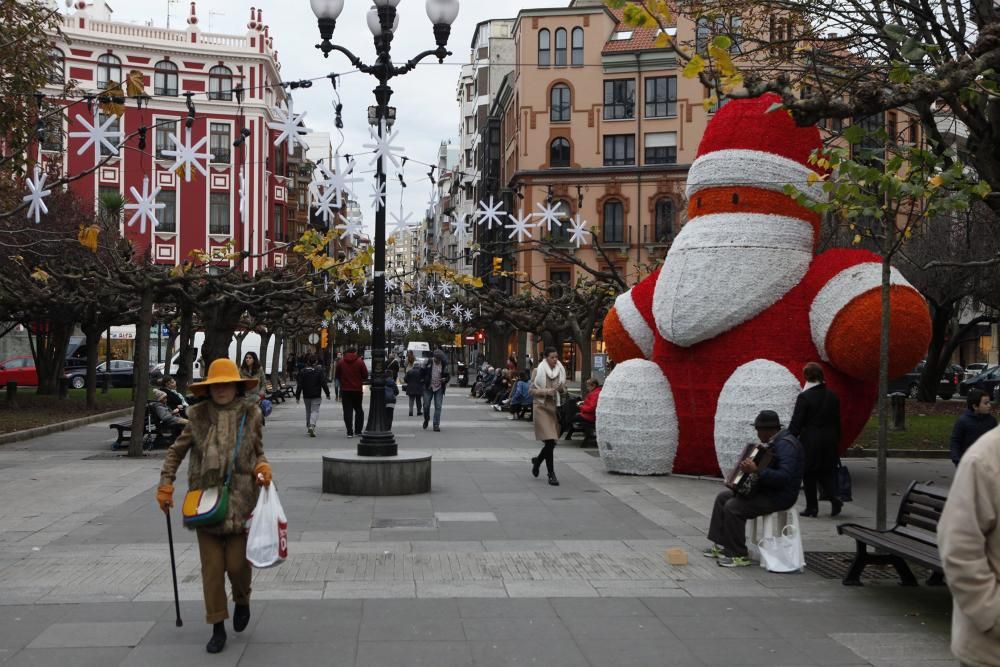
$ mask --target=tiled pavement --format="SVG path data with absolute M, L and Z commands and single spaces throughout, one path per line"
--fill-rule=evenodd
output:
M 0 665 L 278 665 L 549 665 L 948 665 L 948 591 L 940 588 L 903 589 L 888 581 L 856 589 L 811 573 L 775 576 L 757 568 L 725 570 L 698 556 L 718 481 L 683 478 L 634 478 L 606 474 L 597 458 L 572 443 L 556 449 L 560 488 L 531 477 L 527 460 L 537 447 L 529 424 L 509 421 L 456 390 L 447 399 L 442 433 L 425 432 L 400 409 L 395 422 L 401 448 L 431 450 L 434 455 L 432 494 L 401 498 L 349 498 L 320 494 L 320 454 L 330 448 L 350 448 L 335 403 L 324 404 L 318 439 L 305 437 L 300 406 L 279 405 L 266 426 L 266 445 L 290 524 L 290 559 L 278 568 L 254 573 L 254 620 L 243 636 L 232 633 L 223 655 L 207 656 L 197 557 L 191 535 L 174 520 L 184 628 L 175 628 L 164 520 L 152 499 L 162 455 L 134 461 L 109 456 L 110 431 L 104 423 L 0 448 Z M 915 478 L 949 482 L 950 463 L 891 460 L 894 490 Z M 846 508 L 844 519 L 871 522 L 873 463 L 853 462 L 857 501 Z M 850 551 L 852 546 L 837 536 L 828 517 L 803 524 L 807 551 Z M 662 555 L 669 546 L 688 549 L 690 565 L 668 566 Z

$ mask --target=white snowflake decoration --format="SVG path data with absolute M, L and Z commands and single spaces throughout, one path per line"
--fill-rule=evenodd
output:
M 425 293 L 428 300 L 433 300 L 437 295 L 437 288 L 432 284 L 425 288 Z
M 347 218 L 340 216 L 340 218 L 345 224 L 337 225 L 335 229 L 342 230 L 341 238 L 348 238 L 355 239 L 363 235 L 364 229 L 363 221 L 360 217 L 351 216 Z
M 531 229 L 535 226 L 532 221 L 535 215 L 531 213 L 525 215 L 522 207 L 519 211 L 517 216 L 510 214 L 508 216 L 512 223 L 504 226 L 511 231 L 508 238 L 512 239 L 516 236 L 519 243 L 524 241 L 524 238 L 533 239 Z
M 462 318 L 464 321 L 468 322 L 472 320 L 474 315 L 473 310 L 466 308 L 464 311 Z
M 463 216 L 454 222 L 452 233 L 455 236 L 457 244 L 460 248 L 464 248 L 470 232 L 465 221 L 466 217 L 464 214 Z
M 48 173 L 42 173 L 38 165 L 34 166 L 33 178 L 26 181 L 29 192 L 28 196 L 23 196 L 22 201 L 29 204 L 26 217 L 30 219 L 33 215 L 35 224 L 40 224 L 40 218 L 42 214 L 48 215 L 48 208 L 43 199 L 51 194 L 51 190 L 44 189 L 45 184 L 48 177 Z
M 208 136 L 203 137 L 196 143 L 192 145 L 191 128 L 185 127 L 185 140 L 181 141 L 174 133 L 170 133 L 169 138 L 175 145 L 175 149 L 162 150 L 162 154 L 176 159 L 170 170 L 175 171 L 184 166 L 185 171 L 185 181 L 190 182 L 192 165 L 203 175 L 208 176 L 207 168 L 201 164 L 200 159 L 212 160 L 216 156 L 210 152 L 198 153 L 208 143 Z
M 402 206 L 399 215 L 393 213 L 389 213 L 394 223 L 391 235 L 394 236 L 403 236 L 411 227 L 415 226 L 416 221 L 412 219 L 412 213 L 407 213 L 403 216 Z
M 385 207 L 386 199 L 386 183 L 378 183 L 377 181 L 372 183 L 371 193 L 369 195 L 373 209 L 377 209 L 381 207 Z
M 248 196 L 246 179 L 245 174 L 246 170 L 245 167 L 240 170 L 239 179 L 239 189 L 238 193 L 239 199 L 239 210 L 241 223 L 247 223 L 247 214 Z
M 451 311 L 457 318 L 461 318 L 464 312 L 464 310 L 461 304 L 456 304 L 452 306 Z
M 372 149 L 374 156 L 370 164 L 375 165 L 379 159 L 382 159 L 383 169 L 387 171 L 387 161 L 392 163 L 397 169 L 401 169 L 400 157 L 405 148 L 395 146 L 392 142 L 398 137 L 398 131 L 389 132 L 387 128 L 385 119 L 381 119 L 379 131 L 377 134 L 369 128 L 372 139 L 376 142 L 373 144 L 363 144 L 364 148 Z
M 107 148 L 114 155 L 119 155 L 119 150 L 117 144 L 110 141 L 110 137 L 116 137 L 119 142 L 123 133 L 117 130 L 110 130 L 110 127 L 119 119 L 114 115 L 108 116 L 103 123 L 97 123 L 96 116 L 93 126 L 83 116 L 76 114 L 76 120 L 86 129 L 82 131 L 70 132 L 69 136 L 75 138 L 86 138 L 86 142 L 77 150 L 77 155 L 83 155 L 89 147 L 93 146 L 95 151 L 95 158 L 99 159 L 101 147 Z
M 341 292 L 339 286 L 335 286 L 332 293 L 332 297 L 334 302 L 339 302 L 341 298 Z
M 150 193 L 149 177 L 145 177 L 143 181 L 143 187 L 141 195 L 134 187 L 129 188 L 135 203 L 125 205 L 125 209 L 135 211 L 127 223 L 130 228 L 138 221 L 140 225 L 140 234 L 145 235 L 147 220 L 153 229 L 158 226 L 157 211 L 164 208 L 166 204 L 157 202 L 156 197 L 160 191 L 160 187 L 154 187 Z
M 340 209 L 340 205 L 334 203 L 334 190 L 327 190 L 326 193 L 318 198 L 315 206 L 318 215 L 321 215 L 324 222 L 329 223 L 331 217 L 335 216 Z
M 307 113 L 295 114 L 293 100 L 289 97 L 287 101 L 287 111 L 279 108 L 272 108 L 273 115 L 279 119 L 275 122 L 268 122 L 269 128 L 282 131 L 274 142 L 275 147 L 280 147 L 282 143 L 287 142 L 289 155 L 293 154 L 296 145 L 306 146 L 300 137 L 313 132 L 313 130 L 304 126 L 304 119 Z
M 319 175 L 310 185 L 310 189 L 314 191 L 319 198 L 320 189 L 325 190 L 327 198 L 332 194 L 335 207 L 339 209 L 343 204 L 341 193 L 346 192 L 352 199 L 357 197 L 351 184 L 362 182 L 362 177 L 351 177 L 356 167 L 356 161 L 352 158 L 347 161 L 346 165 L 342 165 L 342 158 L 338 152 L 333 157 L 333 171 L 322 165 L 318 166 Z
M 430 313 L 427 307 L 423 305 L 418 305 L 413 311 L 413 316 L 416 318 L 421 319 L 425 317 Z
M 558 202 L 546 202 L 545 204 L 539 203 L 537 206 L 540 212 L 533 214 L 537 217 L 541 218 L 540 222 L 536 225 L 540 228 L 544 226 L 547 232 L 551 232 L 553 226 L 562 227 L 562 219 L 564 212 Z
M 569 225 L 569 241 L 575 244 L 578 249 L 581 245 L 586 244 L 591 234 L 587 229 L 587 223 L 578 212 L 574 219 L 570 220 Z
M 346 287 L 346 293 L 348 298 L 353 298 L 357 293 L 357 286 L 353 283 L 348 283 Z
M 503 202 L 495 202 L 495 198 L 491 196 L 488 204 L 484 201 L 479 202 L 480 209 L 477 214 L 479 224 L 487 223 L 487 229 L 492 229 L 494 224 L 499 227 L 504 227 L 502 217 L 507 214 L 502 210 Z

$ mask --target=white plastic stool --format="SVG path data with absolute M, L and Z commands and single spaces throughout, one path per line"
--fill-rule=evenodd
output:
M 804 550 L 802 543 L 798 515 L 794 508 L 757 517 L 747 525 L 747 544 L 751 560 L 760 562 L 761 566 L 770 572 L 801 572 L 805 566 Z

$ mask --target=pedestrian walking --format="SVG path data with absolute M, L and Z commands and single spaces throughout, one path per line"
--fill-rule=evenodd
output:
M 989 395 L 979 389 L 972 388 L 969 392 L 967 398 L 967 409 L 954 424 L 950 440 L 951 461 L 957 466 L 965 452 L 984 434 L 998 425 L 997 419 L 990 414 L 992 407 Z
M 328 400 L 331 396 L 325 371 L 317 362 L 315 355 L 308 355 L 306 362 L 306 366 L 298 373 L 295 394 L 297 404 L 302 396 L 305 401 L 307 431 L 310 437 L 314 437 L 322 402 L 322 396 L 324 392 Z
M 343 357 L 342 353 L 337 353 L 333 366 L 334 374 L 334 380 L 335 400 L 339 402 L 341 399 L 341 384 L 339 378 L 336 377 L 336 367 L 339 363 Z
M 363 394 L 363 383 L 369 377 L 367 368 L 362 358 L 358 356 L 355 348 L 349 348 L 336 366 L 335 377 L 340 381 L 344 420 L 347 431 L 347 437 L 359 436 L 363 433 L 364 425 Z
M 405 392 L 409 400 L 409 417 L 414 416 L 414 406 L 416 406 L 416 413 L 419 417 L 422 413 L 423 395 L 424 391 L 422 371 L 421 367 L 415 363 L 412 353 L 408 353 L 409 362 L 404 378 L 404 384 Z
M 803 447 L 805 459 L 803 475 L 803 484 L 807 508 L 799 514 L 804 517 L 818 517 L 817 485 L 822 488 L 824 497 L 831 501 L 831 516 L 838 516 L 844 503 L 839 499 L 837 471 L 839 464 L 838 446 L 841 438 L 839 397 L 825 385 L 823 369 L 819 363 L 809 362 L 803 369 L 805 384 L 797 399 L 788 431 L 798 439 Z
M 399 357 L 394 354 L 392 354 L 391 358 L 387 366 L 387 370 L 391 375 L 392 381 L 394 385 L 398 380 L 398 376 L 400 368 L 400 362 Z
M 1000 665 L 1000 573 L 1000 532 L 997 528 L 997 518 L 1000 514 L 1000 430 L 995 429 L 981 436 L 960 458 L 937 529 L 937 539 L 945 577 L 953 599 L 951 650 L 963 665 L 981 667 Z
M 431 403 L 433 402 L 434 409 L 433 420 L 433 430 L 436 432 L 440 431 L 440 424 L 443 399 L 450 377 L 447 368 L 445 353 L 439 349 L 434 351 L 433 356 L 426 365 L 422 367 L 423 393 L 423 428 L 426 429 L 430 420 Z
M 189 386 L 195 396 L 211 398 L 190 407 L 188 411 L 190 421 L 176 441 L 167 451 L 157 492 L 157 502 L 165 513 L 173 506 L 173 493 L 177 470 L 187 454 L 191 453 L 188 469 L 188 486 L 190 490 L 206 490 L 220 487 L 231 474 L 227 510 L 221 522 L 196 528 L 207 622 L 213 626 L 212 636 L 205 648 L 210 654 L 223 651 L 227 638 L 224 621 L 229 617 L 225 578 L 229 578 L 234 602 L 233 629 L 241 633 L 250 621 L 251 567 L 246 558 L 247 538 L 247 521 L 256 504 L 260 486 L 271 485 L 272 471 L 263 450 L 262 414 L 257 405 L 240 399 L 256 388 L 258 379 L 242 378 L 235 363 L 224 357 L 213 362 L 204 381 Z
M 533 414 L 535 437 L 542 442 L 543 446 L 537 457 L 532 458 L 532 475 L 538 477 L 541 464 L 545 462 L 549 485 L 560 485 L 554 471 L 554 449 L 560 433 L 558 414 L 566 388 L 566 371 L 559 359 L 557 349 L 548 347 L 545 352 L 545 358 L 535 370 L 530 389 L 530 393 L 533 398 Z
M 240 367 L 240 376 L 246 379 L 254 378 L 258 381 L 256 388 L 257 392 L 262 394 L 265 390 L 266 386 L 266 377 L 264 370 L 257 354 L 252 351 L 248 351 L 245 355 L 242 363 Z
M 392 372 L 387 369 L 385 377 L 385 412 L 384 425 L 386 431 L 391 430 L 394 415 L 394 411 L 399 393 L 399 388 Z

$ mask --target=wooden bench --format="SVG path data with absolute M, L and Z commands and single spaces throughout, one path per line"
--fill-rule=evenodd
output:
M 862 586 L 861 576 L 867 564 L 890 564 L 896 569 L 902 585 L 915 586 L 919 584 L 906 561 L 917 563 L 930 569 L 932 573 L 927 582 L 931 585 L 940 585 L 944 583 L 942 566 L 936 540 L 937 527 L 947 496 L 946 492 L 934 486 L 914 481 L 909 486 L 901 500 L 896 522 L 892 528 L 882 531 L 854 524 L 842 524 L 837 527 L 838 533 L 856 539 L 856 556 L 849 571 L 843 580 L 844 585 Z M 878 553 L 868 553 L 868 546 L 874 548 Z
M 143 432 L 143 449 L 148 451 L 160 445 L 168 446 L 173 443 L 177 435 L 172 428 L 162 425 L 156 417 L 152 408 L 153 402 L 147 402 L 143 420 L 144 427 Z M 130 416 L 128 419 L 110 424 L 109 428 L 117 431 L 116 441 L 110 446 L 114 452 L 128 447 L 127 439 L 131 439 L 132 425 L 132 420 Z

